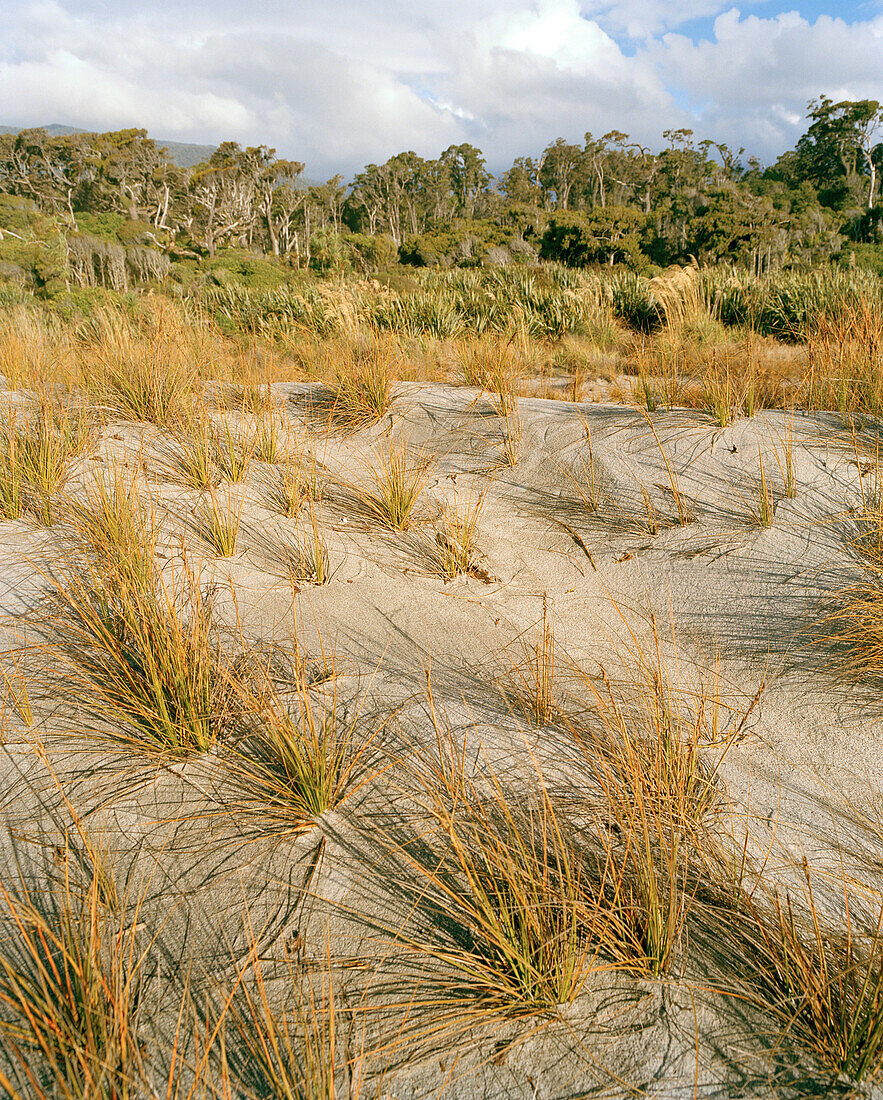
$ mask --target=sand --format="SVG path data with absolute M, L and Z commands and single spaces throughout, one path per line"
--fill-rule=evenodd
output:
M 114 423 L 70 475 L 71 493 L 117 461 L 129 462 L 165 518 L 159 553 L 171 571 L 180 557 L 181 537 L 215 589 L 221 620 L 250 639 L 285 641 L 294 630 L 306 655 L 332 655 L 337 676 L 314 691 L 365 715 L 395 712 L 375 746 L 414 764 L 436 738 L 427 713 L 426 678 L 448 726 L 467 738 L 471 773 L 527 783 L 538 763 L 551 786 L 578 797 L 580 780 L 561 759 L 561 731 L 531 721 L 517 706 L 517 673 L 535 644 L 545 605 L 556 656 L 555 690 L 563 701 L 578 694 L 580 675 L 626 681 L 636 645 L 653 649 L 653 621 L 662 637 L 661 663 L 682 692 L 715 689 L 730 708 L 722 716 L 721 835 L 743 836 L 769 882 L 798 883 L 804 853 L 822 875 L 844 867 L 873 892 L 883 887 L 877 821 L 883 754 L 878 686 L 848 678 L 839 655 L 825 641 L 824 610 L 863 570 L 850 546 L 852 514 L 862 501 L 862 476 L 850 434 L 834 416 L 766 411 L 721 428 L 702 412 L 674 409 L 645 416 L 633 408 L 524 398 L 517 403 L 521 435 L 516 465 L 501 464 L 501 420 L 486 396 L 466 388 L 403 384 L 384 420 L 354 432 L 320 430 L 309 415 L 310 386 L 280 383 L 272 388 L 287 439 L 308 442 L 326 470 L 327 498 L 316 508 L 327 540 L 331 575 L 327 584 L 291 583 L 266 550 L 273 531 L 299 529 L 267 508 L 261 464 L 254 463 L 244 484 L 220 489 L 244 501 L 238 553 L 215 559 L 187 526 L 201 494 L 166 481 L 161 469 L 162 432 Z M 451 1007 L 419 1008 L 436 964 L 393 939 L 449 934 L 420 911 L 419 882 L 393 838 L 425 826 L 397 768 L 386 767 L 302 836 L 276 826 L 232 789 L 221 748 L 179 764 L 117 750 L 95 736 L 72 698 L 39 701 L 31 729 L 7 706 L 2 788 L 9 835 L 4 850 L 35 875 L 43 857 L 37 838 L 61 834 L 68 810 L 32 745 L 40 739 L 67 799 L 106 839 L 121 877 L 149 883 L 144 909 L 161 949 L 157 1018 L 169 1011 L 183 967 L 222 980 L 221 944 L 242 958 L 247 949 L 246 908 L 270 968 L 296 954 L 319 965 L 329 950 L 340 961 L 341 1025 L 361 1050 L 389 1047 L 369 1067 L 388 1064 L 377 1094 L 389 1098 L 558 1098 L 584 1096 L 804 1096 L 836 1089 L 823 1069 L 777 1044 L 777 1030 L 733 999 L 710 991 L 701 931 L 689 927 L 664 980 L 637 979 L 599 966 L 576 1001 L 544 1016 L 472 1015 Z M 62 554 L 71 532 L 17 521 L 0 524 L 0 598 L 10 650 L 32 637 L 22 616 L 46 597 L 48 564 Z M 354 491 L 391 438 L 426 459 L 428 484 L 409 532 L 387 531 L 367 516 Z M 420 539 L 434 538 L 442 504 L 481 502 L 473 575 L 444 580 L 427 569 Z M 593 461 L 600 504 L 592 512 L 578 489 Z M 759 522 L 761 462 L 774 502 L 769 527 Z M 785 495 L 785 456 L 791 448 L 797 495 Z M 747 711 L 748 717 L 732 745 L 726 737 Z M 387 1005 L 366 1018 L 359 1008 Z

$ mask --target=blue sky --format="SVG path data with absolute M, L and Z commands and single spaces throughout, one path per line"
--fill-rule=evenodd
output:
M 34 125 L 56 121 L 91 129 L 144 125 L 156 136 L 189 141 L 265 143 L 306 162 L 309 176 L 345 175 L 406 148 L 432 157 L 454 142 L 472 141 L 483 149 L 493 170 L 504 169 L 516 154 L 537 154 L 556 136 L 580 142 L 586 132 L 624 131 L 646 146 L 659 147 L 663 130 L 684 126 L 772 161 L 805 130 L 805 104 L 815 96 L 883 99 L 883 0 L 742 0 L 741 4 L 716 0 L 252 0 L 55 0 L 3 0 L 0 15 L 0 122 Z

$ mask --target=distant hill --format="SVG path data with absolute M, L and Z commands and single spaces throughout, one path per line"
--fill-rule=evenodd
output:
M 167 149 L 172 162 L 182 167 L 190 167 L 208 158 L 217 146 L 168 141 L 161 139 L 155 139 L 158 145 Z M 77 128 L 58 124 L 52 124 L 41 127 L 53 136 L 61 136 L 91 132 Z M 20 126 L 0 125 L 0 133 L 15 134 L 24 128 Z

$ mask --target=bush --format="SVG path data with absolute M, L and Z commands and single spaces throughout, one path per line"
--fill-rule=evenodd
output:
M 218 285 L 226 285 L 232 282 L 255 289 L 274 289 L 288 281 L 287 272 L 279 261 L 250 252 L 244 249 L 231 248 L 221 250 L 211 259 L 203 262 L 202 267 Z
M 4 233 L 0 239 L 0 262 L 6 264 L 6 278 L 32 286 L 41 296 L 49 297 L 63 290 L 66 271 L 66 247 L 62 226 L 56 218 L 41 214 L 33 203 L 10 196 L 0 195 L 0 230 L 9 230 L 15 237 Z
M 551 217 L 543 235 L 541 245 L 541 257 L 573 266 L 583 266 L 596 263 L 626 263 L 638 270 L 648 263 L 640 248 L 641 232 L 646 221 L 646 216 L 628 207 L 612 205 L 584 213 L 559 213 Z
M 350 251 L 353 265 L 357 269 L 366 272 L 385 271 L 395 265 L 398 255 L 398 250 L 392 238 L 386 235 L 371 236 L 370 234 L 354 233 L 344 238 L 344 242 Z

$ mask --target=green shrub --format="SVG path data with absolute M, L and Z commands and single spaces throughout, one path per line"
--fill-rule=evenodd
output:
M 344 237 L 344 242 L 350 251 L 354 267 L 359 270 L 368 272 L 385 271 L 394 266 L 398 256 L 398 249 L 391 237 L 384 235 L 373 236 L 369 234 L 359 233 L 354 233 Z
M 203 261 L 202 268 L 218 285 L 227 286 L 230 282 L 254 289 L 275 289 L 288 281 L 290 273 L 278 260 L 253 253 L 243 249 L 229 248 L 219 250 L 213 258 Z

